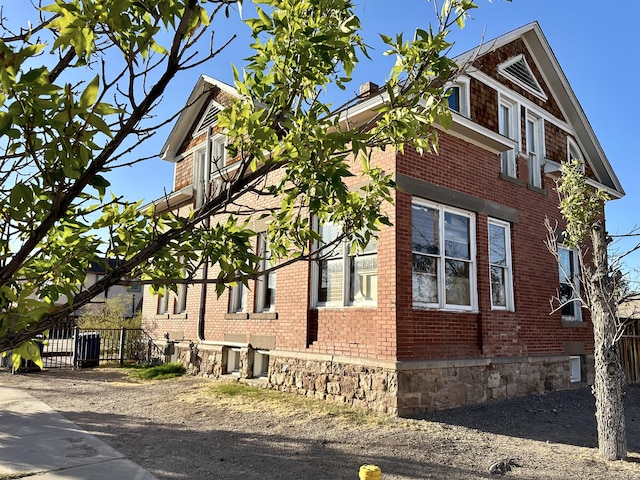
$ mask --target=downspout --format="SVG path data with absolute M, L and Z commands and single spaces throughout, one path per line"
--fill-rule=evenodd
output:
M 205 341 L 205 323 L 206 309 L 207 287 L 208 271 L 209 261 L 204 261 L 202 268 L 202 277 L 204 281 L 201 285 L 198 320 L 197 331 L 198 342 Z M 207 127 L 207 131 L 205 155 L 203 173 L 204 176 L 202 201 L 196 208 L 200 208 L 209 198 L 210 191 L 211 156 L 212 152 L 211 143 L 211 127 Z M 209 228 L 210 224 L 210 217 L 206 217 L 204 224 L 205 228 Z

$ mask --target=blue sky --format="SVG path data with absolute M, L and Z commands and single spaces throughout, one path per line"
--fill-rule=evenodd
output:
M 462 31 L 454 30 L 450 38 L 455 41 L 454 55 L 532 21 L 538 21 L 627 195 L 622 199 L 611 202 L 607 207 L 607 223 L 609 231 L 614 234 L 629 232 L 635 226 L 640 225 L 640 170 L 635 143 L 640 135 L 640 0 L 619 0 L 615 2 L 596 0 L 516 0 L 509 2 L 502 0 L 475 0 L 480 7 L 472 12 L 473 18 Z M 371 61 L 364 61 L 357 67 L 351 89 L 353 93 L 364 81 L 383 83 L 392 61 L 382 56 L 385 49 L 377 33 L 392 35 L 402 32 L 409 36 L 417 27 L 424 28 L 434 20 L 433 4 L 424 0 L 355 0 L 363 26 L 363 35 L 371 48 Z M 239 36 L 224 53 L 198 69 L 183 73 L 165 95 L 161 107 L 165 113 L 182 106 L 200 74 L 206 74 L 227 82 L 232 83 L 230 62 L 242 67 L 242 59 L 249 55 L 247 29 L 233 13 L 228 20 L 223 14 L 214 24 L 217 42 L 221 42 L 235 31 Z M 147 202 L 159 197 L 172 188 L 173 165 L 157 158 L 111 174 L 112 190 L 133 200 L 143 199 Z M 151 143 L 136 152 L 139 157 L 156 154 L 171 128 L 165 126 Z M 628 266 L 638 268 L 640 264 L 640 251 L 626 259 Z M 23 9 L 23 3 L 12 0 L 7 7 Z M 622 250 L 628 249 L 632 241 L 619 245 Z

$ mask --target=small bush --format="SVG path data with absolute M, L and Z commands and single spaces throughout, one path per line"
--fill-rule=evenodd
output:
M 152 379 L 156 380 L 172 378 L 181 376 L 187 371 L 180 362 L 172 362 L 156 366 L 131 369 L 130 375 L 143 379 Z

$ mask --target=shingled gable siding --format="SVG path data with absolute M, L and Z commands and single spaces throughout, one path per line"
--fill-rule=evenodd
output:
M 473 66 L 477 68 L 490 77 L 526 98 L 543 109 L 547 111 L 560 120 L 565 120 L 559 107 L 553 97 L 525 44 L 521 39 L 517 39 L 508 44 L 494 50 L 478 58 L 473 62 Z M 530 93 L 518 85 L 512 82 L 498 72 L 498 65 L 510 59 L 519 54 L 523 54 L 528 64 L 541 87 L 547 97 L 546 101 Z

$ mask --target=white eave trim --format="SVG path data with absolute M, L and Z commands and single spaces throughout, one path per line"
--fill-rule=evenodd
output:
M 518 142 L 500 134 L 492 131 L 487 128 L 476 123 L 464 116 L 452 111 L 452 122 L 448 130 L 438 123 L 432 124 L 438 129 L 486 150 L 494 154 L 499 154 L 502 152 L 518 148 Z
M 601 190 L 605 192 L 613 199 L 619 199 L 623 197 L 625 193 L 622 193 L 597 181 L 587 177 L 586 180 L 587 185 L 591 186 L 595 189 Z M 544 163 L 544 173 L 556 179 L 560 178 L 561 174 L 561 164 L 555 161 L 545 158 Z
M 148 211 L 153 206 L 156 212 L 164 212 L 186 201 L 190 200 L 193 196 L 193 185 L 188 185 L 177 191 L 172 192 L 167 196 L 157 199 L 154 201 L 141 207 L 140 211 L 144 213 Z
M 432 124 L 435 128 L 462 139 L 470 143 L 496 154 L 513 149 L 518 147 L 517 141 L 508 138 L 476 123 L 467 117 L 452 110 L 452 122 L 450 128 L 445 130 L 441 125 L 436 122 Z M 379 106 L 384 104 L 389 98 L 385 90 L 364 101 L 347 110 L 340 115 L 339 120 L 341 123 L 346 122 L 357 125 L 365 122 L 371 119 L 377 113 L 373 110 Z M 423 99 L 420 103 L 424 103 Z

